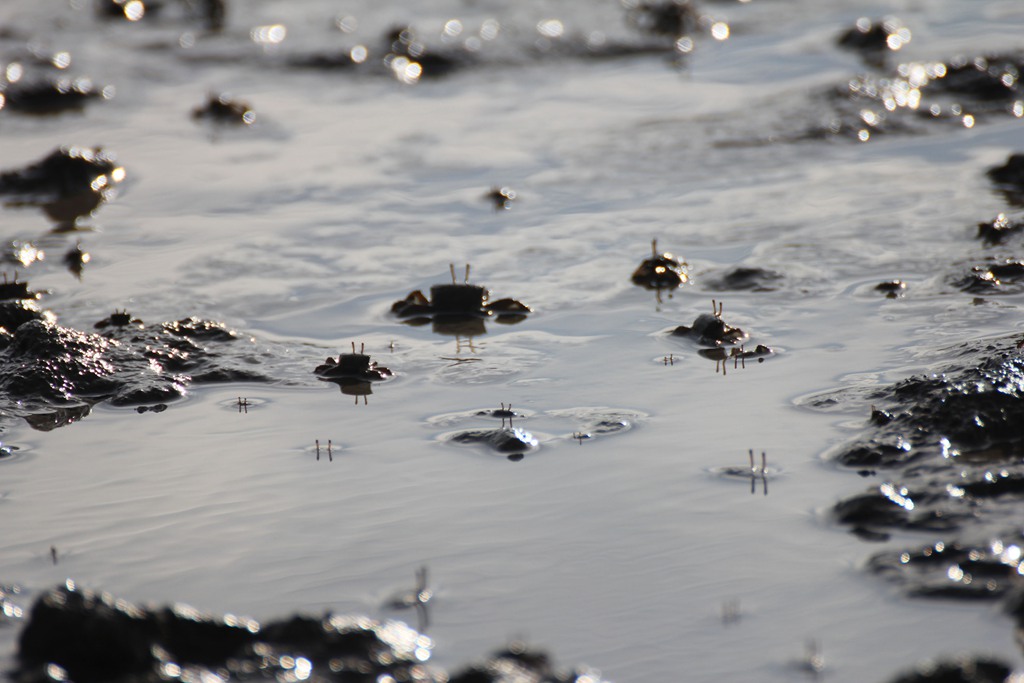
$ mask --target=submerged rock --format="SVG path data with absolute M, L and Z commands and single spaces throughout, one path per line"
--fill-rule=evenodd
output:
M 301 615 L 262 624 L 245 617 L 207 615 L 187 606 L 143 607 L 115 597 L 77 588 L 71 581 L 42 595 L 35 603 L 18 641 L 17 666 L 12 678 L 20 683 L 51 683 L 55 680 L 71 680 L 77 683 L 143 683 L 169 679 L 239 681 L 264 680 L 300 680 L 345 682 L 389 680 L 428 683 L 447 681 L 540 683 L 588 680 L 601 683 L 594 672 L 558 673 L 547 654 L 515 643 L 484 661 L 450 675 L 428 664 L 434 645 L 430 638 L 397 621 L 376 621 L 366 617 L 325 615 L 319 618 Z

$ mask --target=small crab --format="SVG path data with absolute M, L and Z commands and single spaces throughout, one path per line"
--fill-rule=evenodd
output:
M 108 317 L 95 323 L 94 327 L 97 329 L 104 329 L 108 327 L 116 327 L 121 328 L 136 325 L 142 326 L 142 320 L 133 317 L 127 310 L 116 310 Z
M 678 326 L 670 333 L 674 336 L 686 336 L 694 339 L 701 344 L 712 344 L 716 346 L 737 344 L 747 339 L 749 335 L 740 328 L 730 326 L 722 320 L 723 304 L 712 299 L 712 314 L 703 313 L 698 316 L 691 326 Z
M 494 206 L 495 210 L 507 210 L 511 208 L 511 203 L 517 199 L 517 192 L 511 188 L 506 186 L 501 187 L 494 187 L 485 195 L 485 199 L 491 201 Z
M 206 104 L 200 107 L 193 108 L 192 118 L 198 120 L 207 120 L 219 124 L 231 124 L 250 125 L 255 122 L 256 114 L 248 103 L 232 99 L 228 94 L 215 95 L 211 94 Z
M 882 282 L 874 287 L 875 291 L 884 292 L 887 298 L 898 298 L 903 296 L 906 290 L 907 286 L 905 282 L 898 279 Z
M 489 292 L 485 287 L 468 284 L 470 265 L 466 265 L 464 282 L 458 284 L 453 263 L 449 265 L 453 283 L 431 285 L 429 299 L 418 289 L 392 305 L 391 311 L 409 325 L 421 325 L 433 321 L 441 332 L 447 326 L 460 327 L 460 323 L 471 322 L 478 333 L 483 333 L 482 319 L 494 316 L 496 322 L 510 324 L 522 321 L 531 310 L 526 304 L 510 298 L 500 299 L 492 302 L 488 300 Z
M 0 300 L 4 301 L 15 300 L 37 300 L 41 295 L 37 292 L 33 292 L 28 289 L 28 283 L 24 281 L 18 281 L 17 272 L 10 281 L 5 272 L 3 275 L 3 281 L 0 285 Z
M 386 367 L 378 366 L 375 361 L 371 361 L 369 355 L 365 353 L 365 345 L 361 344 L 359 352 L 356 352 L 355 342 L 352 342 L 352 353 L 341 353 L 337 359 L 328 357 L 325 362 L 314 369 L 314 374 L 325 380 L 331 380 L 350 379 L 369 382 L 382 380 L 393 376 L 392 371 Z
M 658 254 L 656 238 L 652 242 L 652 253 L 651 258 L 645 259 L 632 274 L 631 278 L 634 284 L 653 290 L 674 289 L 689 281 L 689 277 L 685 270 L 688 265 L 685 261 L 677 259 L 670 253 Z

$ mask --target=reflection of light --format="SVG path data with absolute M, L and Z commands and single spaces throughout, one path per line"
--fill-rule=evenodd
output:
M 368 49 L 362 45 L 357 45 L 352 48 L 350 52 L 350 58 L 354 63 L 361 64 L 365 62 L 368 56 Z
M 139 0 L 131 0 L 124 4 L 123 11 L 126 19 L 133 22 L 141 20 L 145 13 L 145 5 Z
M 294 669 L 296 678 L 300 680 L 304 680 L 308 679 L 311 673 L 313 666 L 311 661 L 304 657 L 300 657 L 295 660 L 295 665 Z
M 968 114 L 963 116 L 962 120 L 963 124 L 966 128 L 972 128 L 975 123 L 975 119 L 972 115 Z
M 560 38 L 564 33 L 564 27 L 561 21 L 556 19 L 545 19 L 537 23 L 537 31 L 543 36 L 549 38 Z
M 12 62 L 6 67 L 5 74 L 6 80 L 11 83 L 17 82 L 22 77 L 24 70 L 21 64 L 17 62 Z
M 258 44 L 267 45 L 275 45 L 280 43 L 286 38 L 287 32 L 286 27 L 281 24 L 274 24 L 272 25 L 259 26 L 252 29 L 250 35 L 252 40 Z
M 65 51 L 61 51 L 54 54 L 51 59 L 51 64 L 56 68 L 62 70 L 68 68 L 71 64 L 71 56 L 69 52 Z
M 891 483 L 883 483 L 879 488 L 882 495 L 897 505 L 909 511 L 913 510 L 915 506 L 913 501 L 908 497 L 909 491 L 905 486 L 898 489 Z M 935 548 L 941 552 L 942 549 L 937 544 Z
M 195 44 L 195 35 L 189 32 L 184 32 L 179 38 L 179 44 L 181 48 L 187 49 L 193 47 Z
M 716 22 L 711 27 L 711 34 L 714 39 L 721 41 L 728 39 L 730 32 L 729 26 L 724 22 Z
M 957 582 L 964 580 L 965 574 L 962 569 L 959 565 L 951 565 L 947 571 L 947 575 L 950 580 Z
M 110 175 L 114 182 L 119 182 L 123 181 L 126 176 L 126 170 L 122 167 L 118 167 L 111 171 Z
M 1 94 L 0 92 L 0 111 L 4 108 L 6 100 L 5 101 L 5 97 L 2 92 Z
M 55 681 L 63 681 L 67 680 L 67 672 L 59 665 L 51 663 L 46 666 L 46 673 L 47 677 Z
M 873 127 L 877 126 L 880 122 L 880 117 L 874 112 L 870 110 L 865 109 L 860 112 L 860 116 L 863 121 L 868 125 Z
M 446 37 L 454 38 L 461 34 L 463 30 L 463 26 L 462 22 L 456 19 L 451 19 L 444 24 L 443 33 Z
M 417 83 L 422 74 L 422 65 L 402 55 L 391 55 L 388 65 L 395 77 L 400 81 L 409 85 Z
M 675 41 L 675 50 L 686 55 L 694 49 L 694 41 L 689 37 L 684 36 Z
M 358 27 L 358 19 L 353 16 L 347 15 L 338 18 L 336 21 L 337 28 L 343 32 L 348 33 L 354 32 Z
M 1013 115 L 1018 118 L 1024 117 L 1024 101 L 1018 100 L 1014 103 L 1012 110 Z
M 493 19 L 489 19 L 484 21 L 479 32 L 480 38 L 486 41 L 492 40 L 496 38 L 500 30 L 500 25 L 498 21 Z
M 911 32 L 906 27 L 901 27 L 901 28 L 887 36 L 887 45 L 890 49 L 895 51 L 901 49 L 901 47 L 911 41 Z

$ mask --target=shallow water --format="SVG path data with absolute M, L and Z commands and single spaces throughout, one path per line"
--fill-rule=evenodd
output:
M 196 315 L 225 321 L 262 349 L 277 383 L 200 387 L 159 415 L 100 405 L 82 422 L 47 433 L 11 422 L 3 441 L 19 449 L 0 463 L 0 583 L 18 583 L 30 596 L 67 578 L 124 597 L 268 617 L 329 610 L 404 617 L 380 606 L 427 564 L 437 596 L 429 609 L 437 663 L 454 667 L 520 636 L 550 649 L 562 664 L 588 663 L 611 680 L 793 680 L 811 638 L 821 645 L 829 681 L 881 680 L 925 657 L 979 650 L 1021 664 L 1009 620 L 988 606 L 909 600 L 862 568 L 870 547 L 829 522 L 827 508 L 865 483 L 819 457 L 867 415 L 822 415 L 798 406 L 799 398 L 839 385 L 874 384 L 918 371 L 941 343 L 1019 329 L 1019 293 L 976 299 L 948 281 L 994 251 L 974 239 L 975 224 L 1007 209 L 983 172 L 1024 146 L 1019 118 L 994 118 L 969 129 L 941 124 L 920 135 L 766 144 L 766 140 L 828 120 L 832 113 L 821 93 L 866 70 L 856 55 L 833 48 L 832 38 L 859 16 L 898 13 L 915 35 L 899 57 L 929 60 L 1017 47 L 1024 11 L 1017 2 L 819 3 L 785 0 L 708 4 L 704 9 L 733 28 L 726 42 L 702 35 L 681 70 L 659 55 L 596 60 L 533 55 L 537 22 L 558 16 L 570 38 L 596 31 L 635 40 L 615 2 L 422 2 L 413 14 L 396 3 L 254 2 L 233 9 L 224 35 L 206 37 L 172 15 L 157 24 L 98 23 L 89 8 L 22 0 L 0 7 L 0 23 L 20 35 L 0 43 L 8 61 L 29 41 L 73 53 L 73 71 L 117 88 L 115 98 L 58 118 L 32 119 L 0 111 L 3 170 L 34 162 L 60 144 L 104 145 L 129 171 L 118 195 L 71 235 L 53 235 L 43 213 L 25 208 L 0 210 L 5 237 L 54 245 L 25 274 L 63 324 L 82 329 L 122 307 L 150 323 Z M 413 22 L 429 35 L 455 15 L 473 32 L 491 17 L 503 26 L 485 65 L 410 87 L 385 76 L 289 69 L 287 56 L 374 40 L 394 22 Z M 514 327 L 487 323 L 487 333 L 468 341 L 401 324 L 387 313 L 393 301 L 448 278 L 448 264 L 469 263 L 473 280 L 536 311 Z M 707 311 L 713 298 L 724 302 L 726 318 L 778 353 L 721 373 L 688 342 L 663 333 Z M 498 426 L 493 420 L 449 417 L 502 404 L 529 414 L 515 422 L 541 441 L 521 462 L 440 438 L 453 430 Z M 362 402 L 315 378 L 312 368 L 354 340 L 398 374 Z M 662 301 L 628 281 L 653 239 L 688 261 L 693 282 Z M 198 125 L 189 112 L 221 89 L 253 104 L 258 121 L 244 131 Z M 774 270 L 785 276 L 775 292 L 712 291 L 702 284 L 737 263 Z M 768 452 L 768 484 L 720 476 L 717 468 L 745 465 L 748 449 Z M 632 430 L 577 441 L 591 414 L 631 413 Z M 79 281 L 61 267 L 60 254 L 76 242 L 93 255 Z M 250 28 L 279 22 L 288 26 L 284 43 L 263 49 L 250 41 Z M 495 211 L 483 194 L 506 183 L 520 195 L 509 211 Z M 909 284 L 905 298 L 888 300 L 872 287 L 897 276 Z M 331 24 L 339 14 L 359 17 L 358 33 L 341 36 Z M 5 653 L 13 652 L 16 621 L 0 628 Z M 195 47 L 177 48 L 182 32 L 194 32 Z M 928 537 L 894 534 L 893 547 Z M 729 605 L 738 605 L 739 621 L 723 623 Z M 330 438 L 333 460 L 315 454 Z

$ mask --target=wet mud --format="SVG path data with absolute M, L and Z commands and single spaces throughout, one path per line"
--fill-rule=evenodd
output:
M 947 349 L 947 360 L 927 374 L 914 376 L 882 388 L 841 390 L 815 397 L 807 404 L 823 408 L 857 406 L 867 410 L 863 432 L 828 454 L 830 459 L 879 482 L 866 490 L 837 502 L 832 511 L 836 521 L 867 541 L 886 541 L 896 532 L 930 532 L 941 541 L 878 553 L 867 562 L 870 569 L 896 582 L 913 596 L 990 600 L 1007 594 L 1019 583 L 1024 536 L 1014 521 L 1024 503 L 1024 435 L 1019 428 L 1024 416 L 1024 362 L 1018 335 L 969 342 Z
M 190 384 L 233 382 L 275 382 L 265 370 L 267 358 L 219 322 L 192 317 L 148 326 L 125 311 L 117 311 L 94 325 L 98 332 L 87 332 L 59 325 L 54 314 L 38 306 L 39 295 L 24 281 L 5 279 L 0 287 L 0 410 L 4 415 L 23 418 L 34 428 L 47 430 L 75 422 L 88 415 L 93 405 L 102 401 L 117 406 L 137 406 L 166 403 L 182 397 Z
M 150 608 L 78 587 L 71 581 L 45 593 L 34 602 L 19 640 L 14 680 L 20 683 L 41 683 L 67 679 L 82 683 L 149 681 L 173 679 L 359 681 L 384 680 L 438 682 L 557 681 L 600 680 L 587 670 L 559 672 L 547 654 L 515 643 L 478 663 L 448 673 L 428 663 L 434 646 L 432 639 L 397 621 L 379 621 L 361 616 L 324 615 L 316 617 L 299 614 L 262 624 L 246 617 L 209 615 L 183 605 Z

